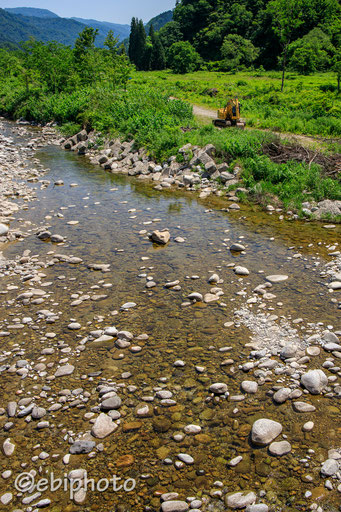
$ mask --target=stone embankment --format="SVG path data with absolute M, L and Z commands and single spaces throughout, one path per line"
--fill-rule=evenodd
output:
M 108 140 L 104 143 L 104 147 L 98 147 L 97 143 L 98 137 L 95 132 L 88 132 L 84 130 L 66 140 L 62 138 L 61 143 L 64 149 L 74 151 L 81 155 L 86 155 L 93 164 L 100 165 L 111 173 L 121 173 L 136 177 L 141 180 L 151 180 L 156 183 L 154 189 L 159 190 L 167 189 L 173 186 L 199 192 L 199 198 L 206 198 L 212 194 L 225 197 L 229 201 L 228 210 L 240 210 L 238 193 L 250 193 L 251 191 L 245 188 L 241 177 L 242 168 L 236 166 L 232 169 L 227 162 L 219 163 L 215 162 L 216 150 L 213 144 L 209 144 L 202 148 L 188 144 L 178 150 L 178 154 L 170 157 L 168 161 L 160 165 L 153 161 L 147 154 L 144 148 L 137 149 L 134 140 L 122 143 L 120 139 Z M 321 220 L 324 218 L 341 216 L 341 201 L 324 200 L 318 203 L 303 203 L 302 213 L 309 219 Z M 283 218 L 282 208 L 275 208 L 270 204 L 265 208 L 271 213 L 275 211 Z M 286 214 L 290 218 L 297 219 L 299 215 L 289 210 Z

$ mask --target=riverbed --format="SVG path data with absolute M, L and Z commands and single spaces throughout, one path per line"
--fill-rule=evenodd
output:
M 12 471 L 0 480 L 1 494 L 8 496 L 10 510 L 33 510 L 44 507 L 53 511 L 158 511 L 170 492 L 182 511 L 192 502 L 202 511 L 231 510 L 226 497 L 235 493 L 255 494 L 254 502 L 266 504 L 270 510 L 308 510 L 313 503 L 325 510 L 339 510 L 341 468 L 327 479 L 321 473 L 321 467 L 335 449 L 341 454 L 339 349 L 324 351 L 327 331 L 340 340 L 340 291 L 329 291 L 327 271 L 340 249 L 340 227 L 326 228 L 323 224 L 282 220 L 275 213 L 263 212 L 255 207 L 241 205 L 241 210 L 226 212 L 223 198 L 215 197 L 201 200 L 193 194 L 177 190 L 156 191 L 151 184 L 121 175 L 112 175 L 81 157 L 51 145 L 38 149 L 33 155 L 47 170 L 37 183 L 27 184 L 35 189 L 36 199 L 15 214 L 10 228 L 25 231 L 25 236 L 0 248 L 8 261 L 17 262 L 2 272 L 0 301 L 1 399 L 1 442 L 13 445 L 0 460 L 1 472 Z M 69 477 L 72 470 L 83 470 L 96 482 L 116 476 L 127 483 L 127 489 L 89 489 L 70 497 L 69 489 L 43 490 L 15 488 L 18 475 L 31 472 L 34 480 Z M 266 418 L 281 424 L 282 431 L 275 441 L 288 440 L 291 450 L 280 457 L 269 453 L 269 444 L 255 447 L 250 434 L 254 421 Z M 310 394 L 300 382 L 301 375 L 311 369 L 322 369 L 329 382 L 319 394 Z M 5 134 L 14 138 L 17 146 L 25 145 L 36 132 L 19 135 L 14 124 L 4 123 Z M 168 228 L 171 239 L 165 247 L 151 243 L 148 233 Z M 295 393 L 281 404 L 273 400 L 274 392 L 286 387 Z M 58 244 L 36 236 L 45 231 L 63 238 Z M 315 410 L 297 413 L 294 402 L 308 402 Z M 192 292 L 215 297 L 211 301 L 187 299 Z M 266 276 L 283 275 L 287 279 L 272 285 Z M 285 346 L 296 347 L 290 357 L 279 357 Z M 235 265 L 248 269 L 245 277 L 235 273 Z M 257 383 L 252 392 L 245 391 L 244 381 Z M 103 401 L 117 397 L 115 407 L 103 406 Z M 243 244 L 244 250 L 230 252 L 232 243 Z M 70 453 L 71 447 L 79 441 L 82 453 Z M 260 285 L 266 285 L 267 294 L 253 292 Z M 301 430 L 307 422 L 315 423 L 310 431 Z M 308 346 L 319 348 L 314 355 L 307 354 Z M 211 386 L 218 383 L 226 385 L 221 391 Z M 133 480 L 135 489 L 127 490 Z

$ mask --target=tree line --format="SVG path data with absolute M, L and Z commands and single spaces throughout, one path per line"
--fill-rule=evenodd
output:
M 73 48 L 53 41 L 45 43 L 32 38 L 21 44 L 20 49 L 9 51 L 0 48 L 0 67 L 2 71 L 0 79 L 6 80 L 11 77 L 14 83 L 18 81 L 24 84 L 26 94 L 33 90 L 37 93 L 42 92 L 57 94 L 63 92 L 70 92 L 78 87 L 91 86 L 102 83 L 112 88 L 125 87 L 133 68 L 126 54 L 124 47 L 118 44 L 118 40 L 110 30 L 105 40 L 104 48 L 95 48 L 95 41 L 99 30 L 87 27 L 78 35 Z
M 152 27 L 147 36 L 142 20 L 136 18 L 132 19 L 129 43 L 129 57 L 139 70 L 149 70 L 171 68 L 174 72 L 183 73 L 201 69 L 224 71 L 240 70 L 253 66 L 268 69 L 282 68 L 283 72 L 288 68 L 303 74 L 334 69 L 340 81 L 341 67 L 341 8 L 338 0 L 178 0 L 173 13 L 173 20 L 165 25 L 156 33 Z

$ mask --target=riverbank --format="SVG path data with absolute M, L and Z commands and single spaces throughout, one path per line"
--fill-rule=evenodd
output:
M 240 210 L 239 201 L 257 202 L 269 212 L 278 214 L 280 218 L 314 220 L 341 222 L 341 200 L 302 201 L 307 192 L 302 189 L 311 185 L 312 180 L 317 180 L 323 197 L 322 189 L 330 187 L 329 193 L 334 189 L 337 196 L 338 181 L 318 176 L 319 172 L 310 174 L 310 163 L 306 169 L 301 166 L 293 166 L 290 180 L 282 176 L 284 193 L 286 188 L 291 188 L 295 191 L 289 193 L 290 198 L 296 193 L 296 200 L 299 205 L 298 209 L 285 208 L 279 198 L 269 192 L 265 193 L 264 179 L 271 179 L 271 170 L 278 181 L 276 165 L 267 173 L 261 167 L 264 162 L 254 162 L 254 166 L 260 165 L 254 176 L 243 168 L 243 164 L 236 161 L 231 162 L 231 157 L 227 154 L 223 159 L 220 151 L 212 144 L 201 147 L 188 143 L 161 165 L 152 160 L 145 148 L 138 148 L 134 140 L 122 143 L 120 139 L 102 139 L 94 132 L 89 133 L 84 130 L 66 140 L 62 139 L 61 143 L 64 149 L 74 151 L 80 155 L 86 155 L 92 164 L 99 165 L 111 173 L 121 173 L 136 177 L 141 180 L 151 180 L 156 183 L 155 190 L 161 190 L 173 187 L 182 188 L 198 193 L 203 200 L 211 195 L 227 198 L 227 209 Z M 335 176 L 337 176 L 337 161 L 335 160 Z M 249 151 L 245 146 L 245 152 Z M 277 190 L 273 187 L 273 193 Z
M 213 203 L 222 199 L 213 194 L 201 199 L 184 188 L 155 190 L 143 179 L 123 173 L 111 174 L 83 158 L 49 145 L 34 154 L 46 173 L 35 197 L 13 222 L 13 231 L 18 221 L 29 227 L 21 242 L 6 244 L 5 257 L 19 265 L 35 264 L 38 273 L 1 272 L 0 327 L 0 383 L 4 391 L 0 403 L 1 469 L 1 502 L 28 512 L 31 507 L 70 512 L 81 509 L 130 511 L 231 510 L 242 507 L 252 511 L 292 508 L 337 510 L 340 493 L 340 430 L 337 423 L 341 385 L 338 309 L 338 288 L 331 285 L 340 279 L 339 229 L 286 221 L 247 209 L 222 211 Z M 66 492 L 15 487 L 15 480 L 23 470 L 39 481 L 42 475 L 80 479 L 81 486 L 72 497 Z M 110 479 L 114 473 L 123 482 L 134 479 L 137 486 L 129 492 L 85 490 L 85 478 Z M 169 231 L 169 242 L 164 245 L 151 243 L 149 233 Z M 24 136 L 16 141 L 16 150 L 30 142 Z

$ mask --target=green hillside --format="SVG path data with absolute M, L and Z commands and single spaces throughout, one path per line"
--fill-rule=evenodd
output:
M 110 30 L 112 30 L 117 38 L 117 35 L 121 41 L 122 40 L 128 37 L 130 32 L 130 25 L 126 25 L 118 24 L 90 19 L 86 19 L 73 17 L 72 19 L 79 22 L 98 30 L 100 35 L 105 38 Z
M 78 22 L 74 20 L 56 17 L 55 18 L 26 16 L 12 14 L 0 8 L 0 46 L 5 47 L 10 47 L 17 46 L 21 41 L 25 41 L 32 37 L 40 41 L 47 42 L 53 40 L 66 45 L 73 45 L 78 35 L 84 28 L 84 24 Z M 96 40 L 96 46 L 103 46 L 105 38 L 100 34 Z
M 165 24 L 173 20 L 173 12 L 174 11 L 170 10 L 165 12 L 164 12 L 157 16 L 151 19 L 145 26 L 146 31 L 148 34 L 151 25 L 153 25 L 155 31 L 159 31 Z

